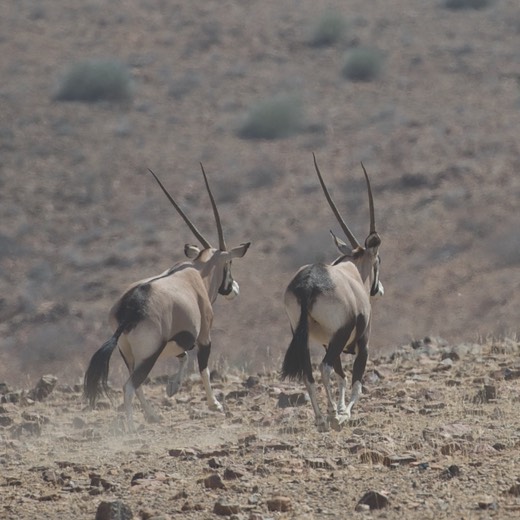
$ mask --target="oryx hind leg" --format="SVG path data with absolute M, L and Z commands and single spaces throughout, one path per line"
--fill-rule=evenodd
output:
M 315 417 L 315 424 L 319 432 L 325 432 L 329 431 L 329 424 L 326 416 L 323 415 L 320 409 L 317 398 L 316 391 L 316 387 L 314 379 L 311 373 L 310 377 L 304 374 L 304 381 L 314 413 Z
M 192 350 L 195 345 L 195 335 L 187 331 L 182 331 L 174 336 L 169 342 L 167 346 L 170 352 L 177 356 L 179 360 L 179 369 L 175 374 L 168 378 L 166 389 L 167 397 L 171 397 L 177 393 L 180 389 L 185 376 L 188 361 L 188 357 L 186 351 Z
M 211 349 L 211 341 L 206 345 L 199 344 L 198 349 L 197 356 L 200 374 L 205 391 L 209 409 L 216 411 L 223 411 L 223 406 L 215 397 L 210 381 L 210 375 L 208 367 L 208 362 Z
M 157 340 L 155 348 L 150 347 L 148 350 L 143 349 L 139 349 L 139 345 L 151 345 L 145 341 L 150 342 L 150 338 L 145 336 L 136 334 L 131 339 L 133 347 L 132 351 L 134 359 L 133 368 L 129 377 L 124 386 L 124 404 L 128 422 L 131 429 L 133 429 L 132 408 L 132 402 L 134 394 L 136 394 L 142 406 L 144 416 L 148 422 L 157 422 L 161 420 L 160 416 L 155 412 L 145 397 L 141 386 L 147 377 L 166 345 L 165 341 Z M 138 357 L 138 353 L 142 355 L 151 352 L 146 358 Z
M 353 325 L 346 325 L 339 330 L 333 337 L 329 344 L 328 348 L 320 367 L 327 398 L 327 409 L 331 426 L 335 430 L 340 431 L 343 423 L 349 416 L 349 408 L 344 406 L 345 387 L 346 385 L 345 375 L 341 366 L 340 356 L 346 345 L 352 342 L 356 334 L 356 327 Z M 334 369 L 339 378 L 339 390 L 340 396 L 337 407 L 332 390 L 330 377 Z

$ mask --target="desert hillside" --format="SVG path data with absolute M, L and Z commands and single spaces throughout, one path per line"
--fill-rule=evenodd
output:
M 377 228 L 382 238 L 382 280 L 387 294 L 376 302 L 371 351 L 384 352 L 427 336 L 440 337 L 453 344 L 491 337 L 514 336 L 518 332 L 520 237 L 518 228 L 520 99 L 520 16 L 516 0 L 472 2 L 435 0 L 267 1 L 96 1 L 4 0 L 0 6 L 0 380 L 14 385 L 31 384 L 45 371 L 78 383 L 89 357 L 108 336 L 107 311 L 127 284 L 163 271 L 183 257 L 183 244 L 196 241 L 146 171 L 152 167 L 204 234 L 216 241 L 215 227 L 198 164 L 202 160 L 216 194 L 228 243 L 254 242 L 246 257 L 233 263 L 233 272 L 242 289 L 239 300 L 217 302 L 212 366 L 276 370 L 290 337 L 282 302 L 282 293 L 296 267 L 313 260 L 333 261 L 337 253 L 327 230 L 340 231 L 318 185 L 312 164 L 313 151 L 341 211 L 361 242 L 368 231 L 367 199 L 360 162 L 366 166 L 374 187 Z M 115 65 L 99 74 L 127 74 L 127 83 L 98 100 L 74 100 L 78 90 L 66 90 L 66 77 L 87 59 Z M 360 72 L 352 74 L 346 63 L 358 50 L 365 50 Z M 122 372 L 118 360 L 113 374 Z

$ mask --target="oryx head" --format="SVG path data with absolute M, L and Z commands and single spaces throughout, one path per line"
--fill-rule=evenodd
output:
M 208 293 L 212 302 L 219 293 L 230 300 L 239 294 L 239 285 L 233 278 L 231 272 L 232 258 L 240 258 L 244 256 L 250 246 L 250 242 L 244 243 L 237 247 L 228 250 L 225 241 L 220 218 L 216 204 L 209 185 L 205 171 L 202 164 L 200 164 L 205 184 L 212 206 L 217 228 L 219 244 L 217 248 L 212 246 L 182 210 L 172 197 L 152 170 L 150 171 L 166 196 L 201 244 L 202 248 L 187 243 L 184 248 L 185 255 L 192 260 L 194 265 L 198 268 L 203 279 L 208 280 Z
M 326 198 L 343 231 L 350 242 L 350 246 L 338 237 L 331 230 L 330 232 L 338 249 L 343 255 L 334 261 L 332 265 L 336 265 L 342 262 L 349 261 L 353 262 L 357 267 L 361 275 L 361 277 L 371 296 L 380 296 L 384 294 L 384 289 L 382 284 L 379 279 L 380 262 L 379 249 L 381 244 L 381 240 L 375 228 L 375 216 L 373 198 L 369 177 L 363 164 L 361 163 L 366 180 L 369 200 L 370 224 L 370 229 L 364 247 L 359 243 L 342 218 L 333 201 L 324 182 L 314 154 L 313 155 L 315 169 Z

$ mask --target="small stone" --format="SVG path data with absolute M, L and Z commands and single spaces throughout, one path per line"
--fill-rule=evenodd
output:
M 210 475 L 204 479 L 204 486 L 209 489 L 220 489 L 225 488 L 225 485 L 220 475 L 216 473 Z
M 387 457 L 386 455 L 378 451 L 372 450 L 363 450 L 360 454 L 360 458 L 361 462 L 365 463 L 374 464 L 385 464 Z
M 479 509 L 486 510 L 493 509 L 497 509 L 497 504 L 493 497 L 489 496 L 484 496 L 480 497 L 477 501 Z
M 131 509 L 127 505 L 121 501 L 117 500 L 118 501 L 106 502 L 101 502 L 98 507 L 96 514 L 95 520 L 131 520 L 133 516 Z
M 269 511 L 276 511 L 285 512 L 291 510 L 292 506 L 291 500 L 289 497 L 279 496 L 274 496 L 274 497 L 266 501 L 267 507 Z
M 372 490 L 364 494 L 358 502 L 358 505 L 368 505 L 371 510 L 376 509 L 381 509 L 386 507 L 390 504 L 388 498 L 385 494 Z
M 241 478 L 244 477 L 245 473 L 244 471 L 237 468 L 233 468 L 229 467 L 224 470 L 224 474 L 223 476 L 225 480 L 236 480 Z
M 215 503 L 213 511 L 216 514 L 220 516 L 230 516 L 236 514 L 240 512 L 240 507 L 238 504 L 230 503 L 223 499 L 220 499 Z
M 29 397 L 34 400 L 41 401 L 48 397 L 53 391 L 58 380 L 57 376 L 49 375 L 43 375 L 40 379 L 33 390 L 29 393 Z
M 308 398 L 306 394 L 300 392 L 298 393 L 288 394 L 283 392 L 278 395 L 278 408 L 285 408 L 301 406 L 308 404 Z
M 520 484 L 518 483 L 510 487 L 509 491 L 508 489 L 508 494 L 512 495 L 516 497 L 520 497 Z
M 251 388 L 258 385 L 260 382 L 260 378 L 257 376 L 249 376 L 243 384 L 246 388 Z

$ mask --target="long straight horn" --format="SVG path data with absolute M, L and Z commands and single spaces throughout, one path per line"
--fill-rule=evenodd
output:
M 218 236 L 219 242 L 219 248 L 222 252 L 227 250 L 222 228 L 221 222 L 217 207 L 209 185 L 205 171 L 201 162 L 200 164 L 201 168 L 204 178 L 205 183 L 210 199 L 212 206 L 217 227 Z
M 326 198 L 328 202 L 342 229 L 349 240 L 353 248 L 361 247 L 359 243 L 342 218 L 333 201 L 326 187 L 320 172 L 315 155 L 313 152 L 314 164 L 318 177 Z
M 375 217 L 373 197 L 370 183 L 368 175 L 364 166 L 361 161 L 362 170 L 363 169 L 367 184 L 369 201 L 370 221 L 370 234 L 376 233 L 375 224 Z
M 209 248 L 212 246 L 210 244 L 198 230 L 195 225 L 191 222 L 187 216 L 181 209 L 163 185 L 159 179 L 151 169 L 147 169 L 153 176 L 157 182 L 168 199 L 183 219 L 195 236 L 199 241 L 204 248 Z

